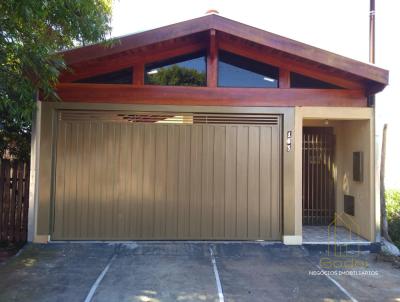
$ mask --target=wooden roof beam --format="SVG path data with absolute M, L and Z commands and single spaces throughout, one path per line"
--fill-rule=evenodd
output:
M 217 87 L 218 83 L 218 49 L 216 31 L 212 28 L 209 33 L 209 41 L 207 55 L 207 86 L 210 87 Z
M 190 87 L 182 86 L 164 86 L 146 85 L 136 87 L 132 85 L 63 83 L 57 86 L 57 93 L 63 101 L 70 102 L 145 104 L 184 105 L 225 106 L 325 106 L 348 107 L 363 107 L 367 106 L 367 101 L 362 91 L 356 90 L 332 89 L 311 89 L 237 88 Z

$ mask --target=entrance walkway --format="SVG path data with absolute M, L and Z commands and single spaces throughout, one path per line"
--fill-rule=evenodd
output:
M 303 226 L 303 244 L 335 244 L 339 243 L 348 244 L 368 244 L 369 241 L 345 228 L 346 227 L 336 226 L 336 232 L 334 227 L 328 228 L 328 226 Z

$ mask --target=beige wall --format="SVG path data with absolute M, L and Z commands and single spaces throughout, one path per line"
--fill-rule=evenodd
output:
M 373 193 L 372 188 L 373 188 L 371 168 L 373 164 L 373 159 L 371 155 L 371 140 L 370 129 L 371 131 L 370 121 L 343 121 L 338 128 L 337 135 L 337 192 L 337 213 L 344 220 L 337 223 L 344 224 L 358 232 L 362 236 L 370 240 L 374 240 L 374 223 L 373 219 L 374 215 L 373 199 L 372 197 Z M 353 161 L 353 152 L 363 151 L 363 182 L 353 181 L 353 173 L 352 169 Z M 353 217 L 343 213 L 343 200 L 344 194 L 351 195 L 355 197 L 355 216 Z

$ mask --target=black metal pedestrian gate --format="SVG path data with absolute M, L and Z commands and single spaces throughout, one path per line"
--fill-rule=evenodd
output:
M 302 192 L 303 212 L 303 225 L 327 225 L 332 222 L 334 218 L 335 208 L 334 179 L 333 169 L 334 165 L 334 160 L 335 138 L 332 127 L 303 127 L 303 179 L 302 184 L 303 188 Z

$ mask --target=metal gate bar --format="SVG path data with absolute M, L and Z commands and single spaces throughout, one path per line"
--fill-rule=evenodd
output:
M 334 155 L 335 138 L 333 132 L 333 128 L 329 127 L 304 127 L 303 131 L 303 192 L 302 196 L 303 202 L 303 225 L 327 225 L 333 220 L 335 211 L 334 192 L 334 179 L 333 175 Z

